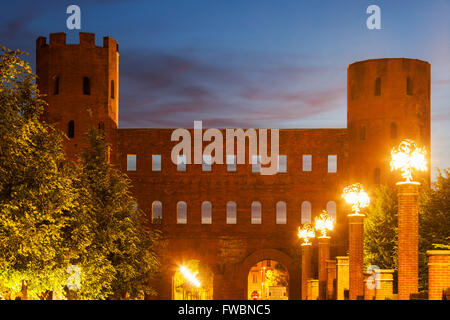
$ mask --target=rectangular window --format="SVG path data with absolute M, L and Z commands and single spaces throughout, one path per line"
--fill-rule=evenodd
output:
M 178 155 L 178 159 L 177 170 L 181 172 L 187 171 L 186 170 L 186 155 Z
M 336 173 L 337 171 L 337 155 L 329 155 L 328 158 L 328 173 Z
M 54 95 L 58 95 L 59 93 L 59 77 L 55 77 L 54 84 Z
M 312 171 L 312 155 L 303 155 L 302 160 L 302 168 L 304 172 L 308 172 Z
M 287 171 L 287 156 L 285 155 L 279 155 L 278 158 L 278 172 L 281 173 L 286 173 Z
M 90 79 L 87 77 L 83 77 L 83 94 L 86 95 L 90 95 L 91 91 L 90 90 Z
M 137 155 L 133 154 L 128 154 L 127 157 L 127 171 L 136 171 L 137 169 Z
M 212 168 L 211 169 L 212 161 L 212 156 L 210 155 L 203 155 L 202 167 L 202 171 L 210 172 Z
M 375 82 L 375 86 L 374 95 L 377 96 L 381 96 L 381 78 L 379 77 L 377 78 L 376 78 Z
M 259 155 L 252 155 L 252 172 L 260 172 L 261 168 L 261 156 Z
M 152 171 L 161 171 L 161 155 L 152 155 Z
M 237 167 L 236 162 L 237 160 L 236 155 L 227 155 L 226 157 L 227 171 L 230 172 L 236 172 Z

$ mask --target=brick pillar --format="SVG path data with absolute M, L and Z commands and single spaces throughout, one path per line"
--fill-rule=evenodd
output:
M 427 250 L 428 262 L 428 300 L 443 300 L 443 291 L 448 288 L 450 288 L 450 250 Z
M 357 215 L 351 214 L 348 216 L 349 222 L 349 300 L 356 300 L 358 296 L 362 296 L 364 293 L 364 287 L 363 279 L 364 281 L 363 256 L 363 225 L 364 215 Z
M 327 260 L 326 262 L 327 276 L 327 299 L 330 300 L 334 300 L 335 298 L 335 291 L 334 284 L 336 277 L 336 260 Z
M 337 300 L 344 300 L 344 290 L 347 290 L 349 287 L 349 264 L 348 257 L 346 256 L 339 256 L 337 257 L 336 258 L 336 296 Z
M 364 300 L 374 300 L 375 294 L 375 280 L 373 276 L 373 273 L 369 273 L 365 272 L 364 275 Z
M 306 300 L 307 298 L 308 293 L 307 288 L 307 281 L 311 279 L 312 277 L 311 260 L 311 256 L 312 246 L 310 245 L 302 245 L 302 296 L 302 300 Z
M 307 300 L 318 300 L 319 296 L 319 280 L 315 279 L 311 279 L 307 281 L 307 285 L 308 291 Z
M 410 293 L 418 293 L 418 188 L 420 184 L 417 182 L 399 182 L 398 184 L 398 300 L 410 300 Z
M 377 271 L 377 274 L 375 282 L 376 286 L 375 287 L 375 300 L 385 300 L 387 296 L 391 296 L 393 293 L 393 276 L 394 270 L 390 269 L 381 269 Z
M 318 237 L 318 270 L 319 292 L 319 300 L 326 300 L 326 288 L 327 278 L 326 261 L 329 260 L 330 252 L 330 237 Z

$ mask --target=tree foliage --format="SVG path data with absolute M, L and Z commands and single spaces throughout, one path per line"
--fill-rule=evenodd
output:
M 10 51 L 1 46 L 0 65 L 0 278 L 1 286 L 13 294 L 22 289 L 22 285 L 28 288 L 28 296 L 37 297 L 47 290 L 60 290 L 65 284 L 65 266 L 74 253 L 71 249 L 72 243 L 67 239 L 65 229 L 73 220 L 69 213 L 74 210 L 76 193 L 72 185 L 73 170 L 64 160 L 64 153 L 61 142 L 62 134 L 49 125 L 39 120 L 46 103 L 40 97 L 35 82 L 35 77 L 27 63 L 20 59 L 21 51 Z
M 439 172 L 436 180 L 431 187 L 426 185 L 421 186 L 419 198 L 419 289 L 423 290 L 427 289 L 427 282 L 428 276 L 426 251 L 436 249 L 450 249 L 450 180 L 449 176 L 450 170 L 448 169 Z M 397 205 L 397 197 L 396 190 L 381 185 L 375 192 L 372 203 L 368 210 L 367 218 L 365 220 L 365 237 L 364 242 L 365 264 L 368 265 L 372 264 L 384 268 L 397 270 L 397 226 L 398 222 Z
M 158 268 L 158 261 L 153 246 L 159 236 L 157 232 L 148 228 L 149 222 L 144 213 L 138 209 L 136 201 L 130 194 L 130 181 L 126 175 L 111 166 L 107 159 L 108 149 L 102 132 L 91 127 L 86 135 L 88 146 L 81 154 L 80 161 L 80 178 L 78 187 L 84 206 L 82 210 L 83 223 L 88 229 L 90 242 L 77 262 L 81 268 L 81 288 L 77 293 L 77 297 L 85 299 L 120 298 L 125 297 L 126 292 L 130 298 L 138 298 L 145 294 L 150 294 L 154 293 L 153 289 L 148 285 L 148 281 Z

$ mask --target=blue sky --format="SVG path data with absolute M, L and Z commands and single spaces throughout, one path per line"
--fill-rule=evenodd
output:
M 42 0 L 3 3 L 0 15 L 0 43 L 10 48 L 20 48 L 31 53 L 27 59 L 34 65 L 35 38 L 62 31 L 67 33 L 69 42 L 77 42 L 78 32 L 66 29 L 66 7 L 72 3 L 81 6 L 82 31 L 96 33 L 98 45 L 105 34 L 114 37 L 120 44 L 120 127 L 192 127 L 194 120 L 203 120 L 204 127 L 226 127 L 335 128 L 346 127 L 346 66 L 354 61 L 385 57 L 402 57 L 424 59 L 432 64 L 432 167 L 450 168 L 450 0 L 369 1 L 265 0 L 185 0 L 125 1 L 121 0 L 73 1 L 54 1 Z M 367 30 L 366 25 L 366 8 L 372 4 L 380 5 L 382 17 L 382 30 Z

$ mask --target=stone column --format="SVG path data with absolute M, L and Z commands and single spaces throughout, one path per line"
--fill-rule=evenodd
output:
M 393 293 L 393 276 L 394 270 L 390 269 L 381 269 L 377 271 L 377 274 L 375 282 L 375 300 L 385 300 L 387 296 L 391 296 Z
M 312 246 L 310 245 L 302 245 L 302 280 L 301 278 L 302 284 L 302 300 L 306 300 L 307 298 L 308 293 L 307 288 L 307 281 L 311 279 L 312 277 L 311 270 L 312 272 L 311 263 L 311 256 Z
M 349 287 L 349 264 L 348 257 L 346 256 L 339 256 L 337 257 L 336 258 L 336 296 L 337 300 L 344 300 L 344 290 L 347 290 Z
M 398 184 L 398 300 L 410 300 L 410 293 L 418 293 L 418 188 L 420 184 L 417 182 L 399 182 Z
M 352 214 L 348 215 L 349 223 L 349 300 L 356 300 L 358 296 L 362 296 L 364 293 L 364 280 L 363 275 L 364 271 L 363 266 L 363 232 L 364 228 L 363 224 L 364 220 L 364 215 L 359 215 Z
M 374 300 L 375 294 L 375 280 L 373 276 L 373 273 L 364 273 L 364 300 Z
M 307 300 L 318 300 L 319 296 L 319 280 L 315 279 L 309 279 L 307 283 L 308 291 L 308 295 Z
M 443 291 L 448 288 L 450 288 L 450 250 L 427 250 L 428 262 L 428 300 L 443 300 Z
M 326 261 L 329 260 L 330 252 L 330 237 L 318 237 L 318 270 L 319 292 L 319 300 L 326 300 L 326 288 L 327 278 Z
M 327 260 L 326 262 L 327 276 L 327 300 L 331 300 L 335 299 L 335 289 L 334 284 L 336 277 L 336 260 Z

